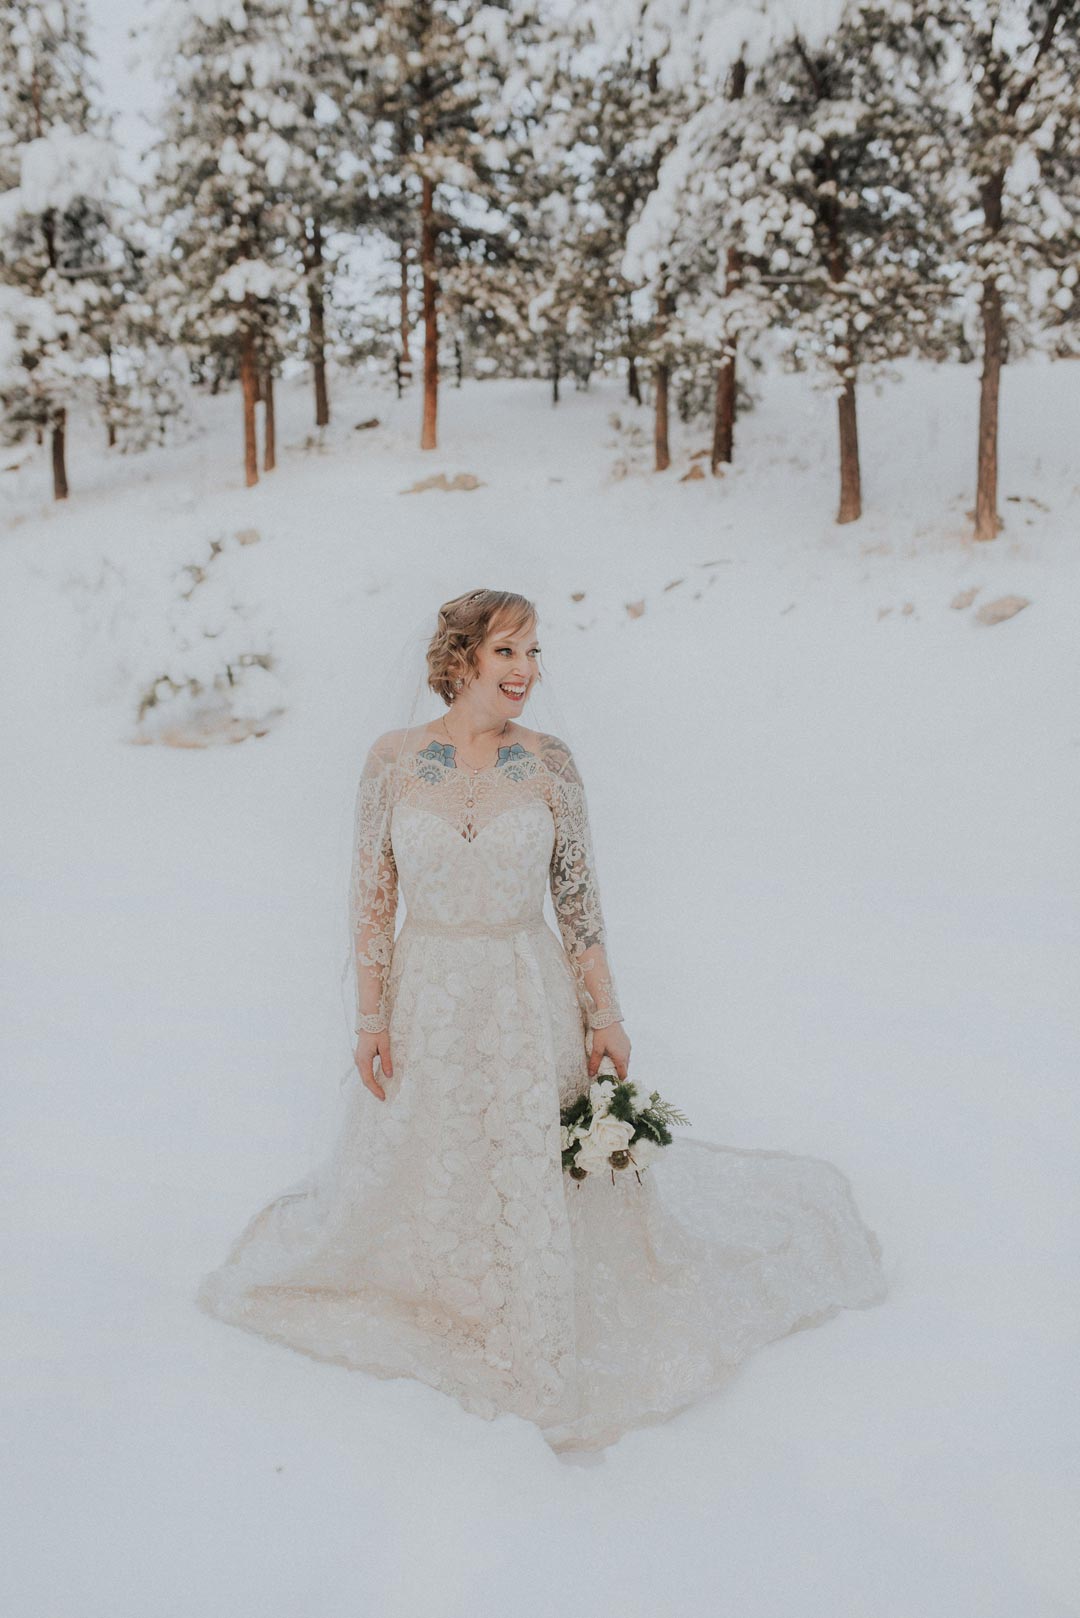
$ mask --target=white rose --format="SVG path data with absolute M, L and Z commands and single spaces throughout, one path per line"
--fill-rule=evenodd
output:
M 589 1173 L 602 1173 L 610 1168 L 606 1155 L 595 1149 L 591 1150 L 584 1140 L 575 1158 L 575 1164 Z
M 626 1149 L 634 1131 L 634 1125 L 606 1114 L 595 1119 L 583 1141 L 583 1148 L 587 1144 L 591 1150 L 607 1155 L 614 1151 Z
M 637 1112 L 641 1112 L 647 1110 L 656 1091 L 646 1091 L 643 1086 L 635 1082 L 632 1104 Z

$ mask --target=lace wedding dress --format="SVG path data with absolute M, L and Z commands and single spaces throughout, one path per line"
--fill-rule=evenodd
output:
M 416 1377 L 486 1418 L 509 1410 L 537 1424 L 553 1450 L 600 1447 L 719 1388 L 754 1350 L 774 1339 L 884 1298 L 880 1242 L 861 1220 L 844 1173 L 827 1161 L 776 1151 L 731 1148 L 678 1135 L 637 1178 L 632 1170 L 574 1181 L 562 1170 L 559 1108 L 587 1087 L 587 1032 L 621 1019 L 607 954 L 582 784 L 569 751 L 553 736 L 539 735 L 533 749 L 516 742 L 486 771 L 458 768 L 450 745 L 403 751 L 399 732 L 372 748 L 359 786 L 352 903 L 362 1027 L 390 1029 L 393 1076 L 382 1075 L 384 1102 L 356 1080 L 336 1143 L 326 1162 L 257 1213 L 197 1295 L 208 1313 L 312 1355 L 382 1377 Z M 642 1077 L 676 1104 L 686 1104 L 675 1079 L 651 1071 Z M 543 919 L 545 892 L 551 893 L 558 933 Z M 399 889 L 408 911 L 394 938 Z

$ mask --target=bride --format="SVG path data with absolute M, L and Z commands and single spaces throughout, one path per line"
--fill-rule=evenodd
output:
M 197 1294 L 206 1312 L 316 1357 L 385 1377 L 417 1377 L 487 1419 L 510 1411 L 536 1424 L 554 1451 L 604 1447 L 629 1429 L 657 1422 L 721 1386 L 763 1344 L 885 1297 L 880 1242 L 861 1220 L 847 1178 L 831 1162 L 784 1152 L 734 1148 L 678 1135 L 640 1171 L 570 1177 L 563 1169 L 559 1110 L 610 1073 L 629 1079 L 631 1051 L 608 955 L 582 780 L 572 751 L 556 734 L 527 727 L 520 719 L 540 677 L 536 606 L 519 594 L 478 589 L 444 604 L 427 648 L 427 683 L 446 708 L 438 720 L 382 733 L 369 749 L 357 791 L 350 901 L 358 1076 L 328 1160 L 256 1214 Z M 648 1074 L 649 1086 L 678 1102 L 677 1087 Z M 542 915 L 549 892 L 558 931 Z M 408 908 L 395 938 L 399 897 Z

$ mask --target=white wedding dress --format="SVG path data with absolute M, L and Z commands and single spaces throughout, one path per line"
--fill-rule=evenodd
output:
M 607 957 L 583 789 L 570 754 L 555 737 L 539 735 L 534 750 L 515 743 L 487 770 L 458 769 L 449 745 L 409 751 L 395 732 L 371 749 L 359 788 L 352 903 L 362 1026 L 390 1029 L 393 1076 L 382 1075 L 384 1102 L 356 1080 L 334 1149 L 323 1164 L 256 1214 L 197 1296 L 208 1313 L 316 1357 L 380 1376 L 419 1378 L 485 1418 L 511 1411 L 537 1424 L 553 1450 L 602 1447 L 630 1428 L 656 1422 L 723 1385 L 748 1354 L 774 1339 L 884 1298 L 880 1242 L 860 1218 L 845 1174 L 828 1161 L 776 1151 L 731 1148 L 678 1135 L 646 1168 L 574 1180 L 562 1169 L 559 1107 L 588 1087 L 586 1032 L 621 1018 Z M 666 1099 L 686 1108 L 675 1075 L 642 1074 Z M 543 917 L 546 891 L 551 893 L 558 932 Z M 399 892 L 408 911 L 395 940 Z

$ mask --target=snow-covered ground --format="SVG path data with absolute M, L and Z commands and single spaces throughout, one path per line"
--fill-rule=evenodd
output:
M 679 482 L 705 433 L 681 429 L 671 473 L 648 472 L 648 422 L 611 383 L 552 407 L 541 384 L 490 382 L 443 390 L 440 452 L 417 451 L 418 400 L 340 384 L 326 444 L 309 448 L 307 382 L 282 387 L 280 468 L 252 491 L 242 488 L 236 397 L 206 402 L 199 437 L 173 451 L 110 459 L 89 427 L 73 434 L 70 502 L 49 503 L 46 456 L 0 478 L 5 783 L 3 817 L 9 1361 L 4 1380 L 10 1492 L 4 1609 L 13 1618 L 569 1618 L 610 1611 L 631 1618 L 1063 1618 L 1080 1612 L 1077 1200 L 1078 913 L 1080 369 L 1010 366 L 1003 379 L 1002 537 L 969 542 L 978 383 L 972 370 L 917 368 L 860 401 L 866 516 L 835 527 L 835 413 L 801 378 L 775 376 L 739 432 L 739 467 L 720 481 Z M 403 635 L 448 596 L 484 583 L 537 597 L 549 680 L 573 701 L 609 931 L 637 1069 L 686 1108 L 700 1137 L 826 1156 L 842 1165 L 886 1254 L 889 1300 L 770 1345 L 714 1398 L 575 1465 L 516 1417 L 484 1423 L 433 1390 L 316 1363 L 204 1317 L 194 1287 L 261 1201 L 297 1178 L 331 1133 L 350 1054 L 339 990 L 343 816 L 372 690 Z M 165 644 L 180 568 L 207 560 L 213 539 L 229 544 L 229 579 L 270 635 L 289 710 L 268 737 L 199 751 L 130 744 L 134 685 Z M 476 473 L 473 492 L 399 493 L 434 471 Z M 976 621 L 979 605 L 1013 593 L 1031 605 L 994 628 Z

